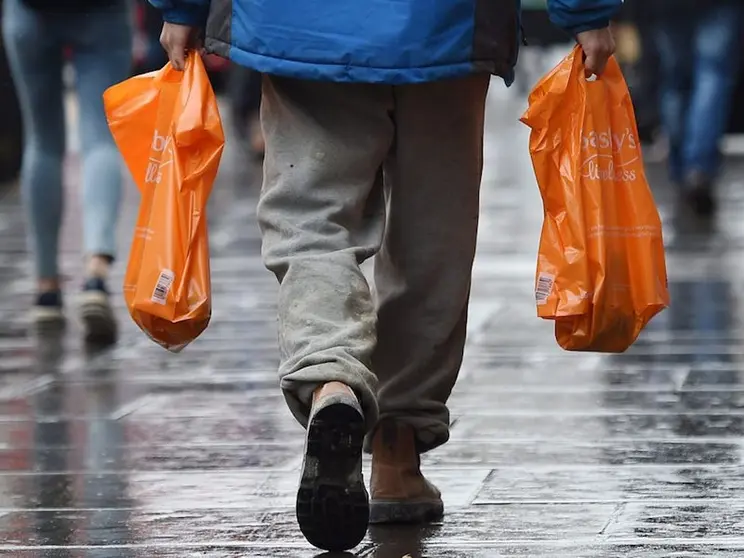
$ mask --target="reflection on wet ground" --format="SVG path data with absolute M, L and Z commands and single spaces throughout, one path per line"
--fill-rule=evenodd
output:
M 724 178 L 722 217 L 715 228 L 702 228 L 676 216 L 671 192 L 658 168 L 650 170 L 666 225 L 673 307 L 657 319 L 627 355 L 562 354 L 552 339 L 551 326 L 534 318 L 532 280 L 541 209 L 526 150 L 526 133 L 516 122 L 521 106 L 496 92 L 490 101 L 481 238 L 475 274 L 469 345 L 461 380 L 452 398 L 452 441 L 424 459 L 427 472 L 443 490 L 449 514 L 443 523 L 422 528 L 374 528 L 351 556 L 382 558 L 590 557 L 737 556 L 744 551 L 744 509 L 741 438 L 744 431 L 741 307 L 744 286 L 743 165 L 734 162 Z M 296 529 L 293 514 L 295 484 L 301 458 L 302 432 L 286 411 L 275 380 L 274 281 L 261 267 L 254 215 L 256 168 L 247 176 L 239 153 L 228 157 L 212 202 L 214 319 L 205 336 L 179 356 L 163 353 L 126 321 L 121 345 L 108 353 L 86 353 L 79 344 L 75 323 L 55 336 L 28 333 L 23 311 L 31 298 L 16 195 L 11 193 L 0 205 L 0 424 L 0 555 L 17 558 L 310 557 L 327 556 L 309 547 Z M 78 258 L 71 249 L 64 257 L 66 270 L 78 269 Z M 129 224 L 137 201 L 132 191 L 126 204 Z M 79 232 L 71 224 L 64 243 L 71 247 Z

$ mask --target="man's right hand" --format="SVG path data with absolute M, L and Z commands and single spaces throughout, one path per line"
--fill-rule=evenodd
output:
M 183 71 L 185 64 L 185 59 L 189 50 L 194 49 L 201 50 L 201 43 L 199 39 L 199 28 L 165 22 L 163 27 L 160 39 L 161 44 L 166 51 L 173 67 L 179 71 Z
M 599 76 L 604 70 L 609 59 L 615 51 L 615 43 L 613 35 L 609 26 L 601 29 L 585 31 L 577 34 L 577 39 L 583 50 L 586 58 L 585 60 L 586 76 L 596 75 Z

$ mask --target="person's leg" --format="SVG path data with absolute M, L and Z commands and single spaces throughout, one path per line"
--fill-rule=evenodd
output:
M 359 264 L 378 251 L 384 230 L 384 207 L 379 173 L 393 140 L 392 88 L 380 85 L 309 82 L 265 76 L 261 112 L 267 147 L 264 168 L 264 183 L 257 213 L 262 233 L 264 262 L 280 282 L 278 309 L 281 386 L 293 415 L 307 428 L 307 446 L 296 511 L 302 531 L 312 544 L 328 550 L 350 549 L 364 537 L 368 519 L 367 495 L 361 478 L 361 455 L 364 433 L 377 420 L 376 379 L 371 370 L 371 357 L 376 341 L 376 314 L 369 286 Z
M 254 108 L 254 102 L 250 91 L 250 87 L 253 71 L 246 67 L 235 64 L 233 64 L 230 70 L 228 84 L 228 90 L 230 101 L 231 115 L 237 132 L 240 137 L 244 137 L 247 130 L 246 124 L 257 105 Z
M 703 9 L 693 39 L 696 55 L 694 62 L 694 81 L 686 121 L 686 134 L 683 154 L 687 175 L 698 175 L 710 182 L 717 176 L 719 164 L 719 143 L 726 129 L 740 60 L 742 14 L 744 7 L 738 3 L 709 6 Z
M 62 52 L 53 21 L 28 8 L 19 0 L 3 0 L 2 33 L 14 81 L 18 92 L 24 127 L 24 148 L 21 181 L 22 194 L 28 221 L 30 245 L 34 258 L 34 268 L 38 284 L 39 296 L 35 310 L 36 319 L 40 321 L 57 321 L 62 318 L 58 263 L 58 245 L 63 207 L 62 166 L 65 150 L 65 132 L 62 73 Z
M 239 137 L 247 141 L 248 146 L 254 155 L 262 157 L 265 150 L 265 144 L 260 123 L 260 108 L 262 81 L 262 74 L 246 67 L 234 65 L 230 74 L 229 86 L 231 101 L 232 117 Z
M 168 61 L 168 57 L 160 42 L 160 36 L 163 25 L 162 13 L 159 9 L 154 7 L 148 0 L 138 0 L 142 10 L 144 39 L 147 47 L 146 54 L 146 66 L 145 71 L 153 71 L 161 69 Z
M 660 97 L 660 114 L 663 127 L 669 142 L 669 176 L 675 184 L 682 184 L 686 173 L 683 156 L 684 141 L 687 134 L 685 117 L 687 113 L 692 83 L 692 61 L 694 54 L 691 37 L 694 26 L 692 15 L 682 14 L 675 17 L 662 18 L 656 21 L 652 29 L 658 55 L 660 75 L 659 93 Z
M 461 366 L 466 336 L 468 306 L 478 223 L 485 102 L 490 78 L 483 74 L 461 79 L 395 88 L 396 142 L 384 169 L 388 202 L 388 223 L 383 246 L 375 260 L 375 282 L 379 299 L 378 338 L 372 366 L 379 379 L 380 423 L 372 439 L 373 470 L 371 522 L 414 521 L 434 518 L 442 513 L 440 495 L 418 473 L 418 455 L 445 443 L 449 436 L 449 412 L 446 404 Z
M 263 77 L 261 73 L 252 70 L 247 85 L 247 94 L 249 101 L 249 110 L 250 117 L 249 119 L 250 147 L 253 153 L 259 157 L 263 157 L 265 150 L 265 142 L 260 120 L 260 110 L 262 82 Z
M 70 19 L 69 40 L 72 44 L 79 102 L 79 122 L 82 158 L 82 193 L 84 250 L 87 260 L 87 278 L 81 301 L 81 311 L 87 339 L 91 341 L 112 342 L 116 335 L 116 326 L 108 298 L 106 283 L 109 267 L 116 255 L 116 237 L 123 178 L 123 169 L 120 155 L 108 128 L 102 97 L 107 88 L 127 78 L 131 69 L 132 59 L 131 40 L 131 16 L 126 1 L 112 7 L 91 11 L 75 20 L 79 21 L 77 33 Z

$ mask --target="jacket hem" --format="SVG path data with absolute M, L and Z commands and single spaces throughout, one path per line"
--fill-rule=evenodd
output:
M 316 81 L 348 82 L 359 83 L 376 83 L 394 85 L 429 82 L 466 76 L 475 73 L 489 73 L 503 77 L 508 85 L 513 79 L 513 70 L 499 71 L 493 62 L 479 61 L 467 61 L 422 67 L 385 68 L 300 61 L 273 57 L 246 51 L 213 37 L 207 37 L 205 43 L 206 51 L 230 58 L 234 63 L 251 68 L 259 72 L 284 77 Z

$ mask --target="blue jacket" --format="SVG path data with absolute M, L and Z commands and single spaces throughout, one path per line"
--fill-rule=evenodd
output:
M 508 84 L 512 82 L 521 37 L 520 18 L 520 0 L 149 0 L 153 5 L 163 11 L 164 21 L 206 27 L 206 49 L 264 73 L 314 80 L 399 84 L 431 81 L 461 76 L 474 72 L 489 72 L 503 77 Z M 546 0 L 552 22 L 572 33 L 605 27 L 624 0 Z

